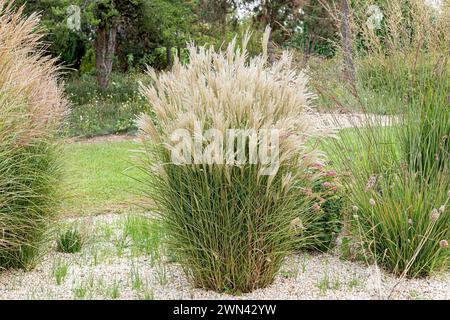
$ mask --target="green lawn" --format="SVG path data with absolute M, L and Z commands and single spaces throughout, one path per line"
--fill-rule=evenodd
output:
M 91 143 L 81 142 L 69 143 L 64 147 L 65 173 L 62 191 L 64 198 L 62 211 L 64 215 L 74 216 L 81 215 L 94 215 L 108 213 L 121 213 L 139 209 L 136 205 L 138 183 L 132 177 L 139 177 L 142 173 L 134 167 L 133 158 L 133 151 L 139 147 L 135 141 L 105 141 Z M 345 133 L 356 140 L 353 152 L 349 151 L 349 155 L 357 156 L 360 145 L 353 129 L 346 129 L 341 131 L 341 135 Z M 330 140 L 326 139 L 321 147 L 326 151 L 330 146 Z M 336 163 L 340 161 L 331 157 Z
M 65 215 L 84 215 L 123 212 L 133 208 L 133 203 L 136 199 L 136 182 L 130 176 L 136 177 L 140 173 L 133 165 L 133 152 L 138 146 L 136 142 L 128 141 L 108 142 L 91 143 L 79 142 L 67 144 L 64 149 L 66 170 L 63 191 L 69 195 L 64 200 L 63 211 Z

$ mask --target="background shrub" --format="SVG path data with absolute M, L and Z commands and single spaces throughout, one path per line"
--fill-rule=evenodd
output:
M 0 56 L 0 135 L 0 269 L 15 267 L 27 267 L 32 266 L 39 253 L 47 232 L 49 224 L 57 209 L 59 168 L 58 151 L 55 142 L 56 131 L 66 110 L 66 102 L 63 97 L 55 75 L 56 70 L 53 61 L 41 55 L 42 47 L 39 41 L 41 35 L 35 32 L 37 28 L 37 19 L 35 15 L 25 19 L 21 18 L 20 13 L 11 9 L 11 2 L 0 0 L 0 41 L 1 45 Z
M 139 81 L 145 81 L 142 76 L 134 76 L 136 75 L 125 76 L 113 73 L 110 84 L 107 89 L 102 90 L 97 86 L 94 75 L 87 74 L 80 77 L 72 77 L 68 82 L 65 88 L 66 94 L 72 105 L 72 109 L 64 125 L 64 133 L 69 136 L 89 137 L 99 135 L 126 133 L 136 131 L 135 121 L 138 115 L 144 112 L 148 113 L 148 105 L 144 98 L 139 92 Z
M 143 92 L 153 107 L 158 120 L 155 124 L 149 116 L 144 116 L 139 120 L 144 150 L 141 169 L 148 174 L 144 180 L 143 192 L 155 205 L 150 208 L 159 214 L 167 236 L 168 250 L 174 254 L 195 286 L 221 291 L 238 292 L 247 292 L 270 285 L 284 258 L 304 237 L 298 235 L 311 214 L 309 200 L 301 194 L 301 190 L 311 186 L 311 176 L 308 170 L 320 156 L 307 140 L 319 135 L 314 126 L 310 125 L 304 115 L 312 95 L 308 92 L 306 75 L 291 68 L 292 57 L 286 53 L 272 66 L 266 65 L 267 53 L 249 59 L 246 50 L 247 36 L 240 48 L 236 48 L 234 41 L 224 53 L 218 53 L 211 49 L 191 47 L 189 63 L 184 66 L 177 62 L 170 73 L 149 72 L 155 86 L 143 87 Z M 192 134 L 196 123 L 203 130 L 214 128 L 223 132 L 227 129 L 255 129 L 272 128 L 280 130 L 280 168 L 273 176 L 261 175 L 262 164 L 249 164 L 235 165 L 209 164 L 176 165 L 171 161 L 170 137 L 174 129 L 183 128 Z M 299 211 L 306 218 L 303 222 L 299 217 Z

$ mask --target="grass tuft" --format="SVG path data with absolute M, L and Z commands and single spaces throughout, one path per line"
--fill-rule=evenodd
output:
M 60 174 L 59 150 L 55 137 L 60 124 L 67 110 L 67 103 L 63 95 L 56 76 L 57 68 L 54 61 L 42 55 L 44 46 L 40 43 L 41 35 L 38 31 L 38 18 L 35 14 L 27 18 L 21 16 L 21 9 L 17 10 L 13 9 L 12 1 L 0 0 L 0 85 L 1 89 L 0 97 L 0 268 L 28 268 L 33 266 L 42 251 L 43 244 L 47 238 L 50 223 L 57 212 L 58 198 L 57 190 Z

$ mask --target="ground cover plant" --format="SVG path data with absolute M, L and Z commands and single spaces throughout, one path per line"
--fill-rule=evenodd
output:
M 301 232 L 313 214 L 307 198 L 301 196 L 301 190 L 309 185 L 314 172 L 308 170 L 321 156 L 307 140 L 320 134 L 306 119 L 303 113 L 310 108 L 309 102 L 312 97 L 307 88 L 307 77 L 291 68 L 292 57 L 286 52 L 273 66 L 268 65 L 266 52 L 259 56 L 248 59 L 246 48 L 247 37 L 239 48 L 233 42 L 223 54 L 212 49 L 192 46 L 190 50 L 190 62 L 184 66 L 176 62 L 171 73 L 150 73 L 155 86 L 144 87 L 143 92 L 153 107 L 158 120 L 155 125 L 149 116 L 143 116 L 140 121 L 144 150 L 143 163 L 141 169 L 149 175 L 144 180 L 143 191 L 155 204 L 152 209 L 159 214 L 167 234 L 169 250 L 175 254 L 195 286 L 221 291 L 246 292 L 270 285 L 284 258 L 292 249 L 295 241 L 302 241 Z M 196 125 L 205 130 L 213 128 L 223 132 L 227 129 L 277 129 L 283 137 L 280 141 L 279 168 L 273 175 L 263 175 L 264 164 L 243 163 L 236 165 L 214 163 L 206 164 L 178 164 L 171 158 L 170 137 L 175 129 L 184 129 L 193 134 Z M 244 140 L 245 148 L 250 148 L 248 140 Z M 239 151 L 234 144 L 232 154 Z M 207 141 L 200 141 L 204 146 Z
M 60 167 L 56 138 L 57 129 L 66 111 L 67 104 L 57 80 L 55 62 L 42 55 L 42 45 L 39 41 L 41 35 L 36 32 L 38 20 L 36 14 L 26 19 L 21 17 L 21 11 L 12 10 L 10 2 L 1 0 L 0 5 L 0 85 L 2 89 L 0 95 L 0 244 L 0 268 L 27 267 L 32 266 L 38 256 L 50 222 L 57 212 L 58 196 L 57 190 Z

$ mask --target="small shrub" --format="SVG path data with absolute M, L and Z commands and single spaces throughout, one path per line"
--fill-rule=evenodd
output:
M 301 195 L 302 188 L 309 187 L 311 178 L 308 170 L 321 156 L 307 141 L 319 135 L 314 126 L 309 124 L 304 114 L 312 97 L 307 88 L 307 79 L 304 74 L 293 69 L 291 54 L 285 53 L 272 67 L 267 64 L 266 49 L 262 55 L 249 58 L 246 50 L 247 36 L 241 48 L 236 48 L 234 40 L 223 54 L 208 48 L 191 46 L 189 63 L 185 66 L 176 61 L 171 72 L 158 74 L 150 72 L 154 85 L 143 88 L 143 92 L 153 107 L 158 119 L 156 125 L 147 115 L 140 118 L 140 128 L 142 133 L 143 153 L 141 168 L 147 174 L 143 182 L 143 193 L 154 203 L 148 208 L 160 215 L 167 238 L 168 251 L 175 255 L 194 285 L 222 292 L 248 292 L 271 284 L 283 260 L 293 249 L 296 242 L 304 239 L 297 233 L 303 226 L 298 216 L 300 211 L 306 219 L 310 208 L 307 198 Z M 270 128 L 279 130 L 279 169 L 268 175 L 263 174 L 265 164 L 244 162 L 236 165 L 215 163 L 204 164 L 178 164 L 170 157 L 173 143 L 170 137 L 175 129 L 183 129 L 193 135 L 196 125 L 205 130 L 214 129 L 224 133 L 227 129 L 261 130 Z M 230 143 L 231 149 L 229 155 L 238 152 L 237 145 Z M 250 148 L 248 139 L 244 139 L 245 149 Z
M 57 247 L 58 251 L 66 253 L 76 253 L 82 250 L 83 240 L 81 233 L 76 229 L 74 228 L 71 228 L 59 234 L 57 242 Z
M 315 174 L 316 178 L 312 185 L 312 188 L 305 191 L 305 196 L 310 197 L 310 209 L 313 219 L 309 221 L 305 224 L 305 229 L 302 234 L 306 241 L 297 249 L 308 250 L 315 250 L 325 252 L 334 247 L 336 240 L 342 229 L 342 218 L 344 207 L 344 198 L 342 194 L 342 187 L 338 178 L 335 170 L 327 168 L 319 163 L 312 169 Z
M 32 15 L 28 18 L 21 18 L 21 11 L 12 10 L 12 2 L 0 0 L 0 41 L 1 45 L 0 56 L 0 170 L 0 268 L 32 267 L 41 253 L 42 245 L 47 238 L 50 224 L 57 210 L 58 200 L 58 187 L 60 167 L 59 151 L 55 136 L 67 109 L 67 103 L 62 94 L 56 75 L 57 69 L 53 61 L 41 55 L 44 51 L 40 42 L 41 34 L 36 33 L 38 20 L 37 15 Z

